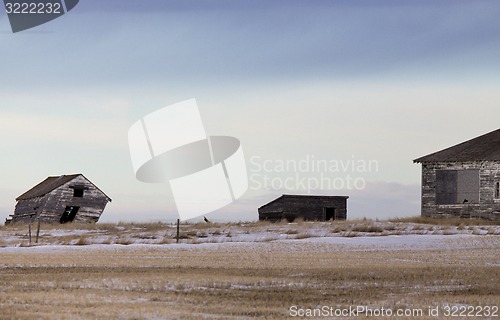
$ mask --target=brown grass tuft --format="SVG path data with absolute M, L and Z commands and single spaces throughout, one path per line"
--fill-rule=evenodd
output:
M 88 237 L 84 236 L 80 236 L 80 237 L 75 243 L 75 245 L 89 245 L 90 243 Z
M 435 225 L 448 226 L 466 226 L 489 225 L 500 225 L 500 221 L 496 221 L 481 219 L 467 219 L 453 218 L 445 219 L 424 217 L 420 216 L 414 217 L 389 219 L 390 222 L 415 223 Z

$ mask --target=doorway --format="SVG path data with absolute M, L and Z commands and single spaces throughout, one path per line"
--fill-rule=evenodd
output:
M 61 217 L 60 222 L 62 224 L 70 222 L 72 222 L 76 216 L 80 207 L 76 206 L 67 206 L 65 209 L 65 210 Z
M 324 211 L 324 220 L 327 221 L 331 220 L 335 220 L 335 210 L 337 209 L 329 207 L 325 207 L 323 211 Z

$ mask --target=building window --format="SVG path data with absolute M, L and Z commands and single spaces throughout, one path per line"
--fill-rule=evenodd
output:
M 479 170 L 436 170 L 436 204 L 440 205 L 447 204 L 462 204 L 479 203 Z
M 73 197 L 83 197 L 84 191 L 83 189 L 77 189 L 75 188 L 74 190 Z
M 500 182 L 496 182 L 495 185 L 495 199 L 500 199 Z

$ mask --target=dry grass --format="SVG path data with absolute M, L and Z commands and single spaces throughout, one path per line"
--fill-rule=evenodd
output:
M 436 219 L 417 217 L 412 218 L 392 219 L 387 221 L 369 220 L 365 219 L 357 220 L 326 222 L 309 222 L 299 221 L 295 223 L 288 223 L 284 222 L 274 223 L 265 221 L 230 223 L 198 223 L 194 224 L 182 223 L 180 227 L 180 240 L 186 243 L 260 242 L 267 242 L 282 239 L 301 239 L 315 237 L 333 237 L 385 236 L 390 235 L 423 234 L 450 235 L 457 234 L 496 235 L 500 234 L 500 225 L 496 222 L 473 219 Z M 42 224 L 40 234 L 39 245 L 59 244 L 68 245 L 107 244 L 121 244 L 126 245 L 135 243 L 152 244 L 163 244 L 175 241 L 176 235 L 176 225 L 158 222 L 152 223 L 125 223 L 121 222 L 116 224 L 74 224 L 56 225 Z M 19 246 L 29 241 L 27 225 L 16 224 L 0 227 L 0 247 Z M 32 226 L 33 243 L 35 240 L 36 226 Z
M 0 291 L 0 319 L 246 319 L 285 319 L 289 314 L 289 307 L 293 305 L 309 308 L 320 306 L 346 307 L 356 305 L 391 308 L 409 307 L 427 310 L 428 306 L 459 305 L 497 305 L 500 300 L 500 288 L 495 280 L 500 278 L 498 260 L 500 241 L 497 236 L 458 239 L 449 244 L 437 243 L 435 250 L 406 250 L 386 251 L 371 247 L 359 249 L 315 243 L 271 242 L 234 245 L 175 246 L 161 247 L 146 246 L 142 248 L 126 246 L 95 248 L 86 246 L 54 250 L 39 248 L 16 249 L 16 252 L 0 251 Z
M 496 221 L 480 219 L 462 219 L 456 218 L 444 219 L 440 219 L 418 216 L 414 217 L 390 219 L 389 221 L 393 222 L 412 223 L 427 224 L 431 225 L 448 226 L 466 226 L 487 225 L 500 225 L 500 221 Z
M 299 235 L 298 233 L 294 239 L 305 239 L 310 238 L 315 236 L 313 235 L 312 235 L 309 233 L 299 233 Z
M 368 224 L 364 224 L 362 225 L 356 225 L 352 227 L 351 231 L 358 232 L 379 233 L 380 233 L 384 231 L 385 229 L 381 226 L 374 225 Z
M 75 244 L 76 245 L 88 245 L 90 244 L 89 241 L 86 236 L 81 236 L 77 241 Z

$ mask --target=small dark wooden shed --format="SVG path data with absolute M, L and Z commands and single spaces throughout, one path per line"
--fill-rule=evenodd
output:
M 494 131 L 448 148 L 414 160 L 414 163 L 422 163 L 421 215 L 427 217 L 443 217 L 480 218 L 494 220 L 500 220 L 500 129 Z
M 305 220 L 317 220 L 321 221 L 336 220 L 346 220 L 347 214 L 347 202 L 348 196 L 332 196 L 310 195 L 282 195 L 282 196 L 258 208 L 259 220 L 278 220 L 285 219 L 291 222 L 298 218 Z
M 94 223 L 98 221 L 106 205 L 112 200 L 103 192 L 82 174 L 74 174 L 70 175 L 53 176 L 49 177 L 18 197 L 14 213 L 5 223 L 28 222 L 40 221 L 47 223 L 65 223 L 69 222 L 90 223 Z

